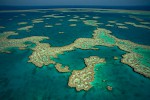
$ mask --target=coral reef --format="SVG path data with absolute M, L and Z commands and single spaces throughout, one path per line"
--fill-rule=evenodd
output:
M 116 26 L 119 28 L 124 29 L 128 29 L 128 27 L 124 26 Z
M 53 27 L 52 25 L 46 25 L 44 26 L 48 28 Z
M 66 16 L 60 16 L 56 14 L 52 14 L 50 15 L 45 15 L 42 17 L 46 17 L 55 18 L 62 18 Z
M 107 90 L 112 91 L 112 87 L 111 86 L 107 86 Z
M 75 19 L 70 19 L 67 21 L 72 21 L 75 22 L 79 20 Z
M 105 61 L 105 60 L 104 58 L 100 58 L 96 56 L 89 56 L 91 57 L 87 58 L 84 59 L 86 66 L 84 69 L 80 70 L 75 70 L 73 71 L 71 77 L 70 75 L 68 85 L 71 87 L 76 87 L 77 92 L 78 91 L 82 90 L 86 90 L 86 91 L 90 89 L 92 86 L 90 83 L 91 82 L 94 80 L 94 66 L 97 64 L 106 62 Z
M 115 56 L 114 55 L 114 60 L 118 60 L 119 58 Z
M 132 22 L 125 22 L 125 24 L 127 24 L 131 25 L 135 27 L 146 28 L 146 29 L 150 29 L 150 27 L 145 25 L 139 25 Z
M 105 25 L 109 27 L 114 27 L 114 25 L 109 24 Z
M 128 60 L 122 60 L 123 63 L 127 64 L 133 68 L 134 69 L 136 69 L 135 71 L 140 73 L 141 74 L 145 76 L 150 77 L 150 74 L 146 73 L 149 71 L 150 71 L 150 67 L 148 67 L 147 63 L 141 63 L 142 61 L 147 62 L 148 62 L 148 59 L 144 59 L 146 58 L 144 57 L 149 58 L 149 55 L 144 55 L 143 52 L 144 54 L 143 50 L 141 53 L 134 50 L 137 50 L 137 48 L 145 50 L 150 50 L 150 47 L 148 46 L 147 46 L 136 44 L 130 41 L 126 40 L 119 39 L 111 35 L 111 31 L 105 29 L 99 28 L 94 31 L 93 38 L 79 38 L 72 43 L 72 44 L 62 47 L 49 47 L 51 46 L 46 47 L 44 43 L 40 43 L 40 45 L 38 45 L 33 49 L 33 53 L 30 57 L 30 61 L 39 67 L 42 67 L 44 65 L 53 64 L 54 62 L 54 61 L 49 58 L 51 57 L 52 57 L 56 58 L 58 54 L 61 54 L 65 52 L 66 51 L 70 51 L 76 49 L 74 48 L 87 49 L 98 49 L 93 46 L 95 46 L 100 45 L 112 47 L 114 46 L 118 46 L 121 50 L 123 50 L 127 52 L 123 57 L 122 59 L 128 58 Z M 45 62 L 41 60 L 43 55 L 50 57 L 48 58 L 49 60 Z M 134 64 L 129 63 L 130 59 L 135 59 L 135 60 Z M 134 54 L 142 56 L 142 58 L 137 56 L 133 56 L 131 57 L 128 55 L 132 55 Z M 40 64 L 36 64 L 36 61 L 35 63 L 34 59 L 39 59 L 37 63 L 41 62 Z M 42 50 L 37 50 L 39 49 L 43 49 L 44 47 L 45 51 L 43 53 Z M 137 61 L 139 61 L 140 65 L 136 65 Z M 37 55 L 33 55 L 34 53 L 35 51 Z M 138 68 L 140 70 L 142 71 L 137 71 Z M 142 69 L 146 69 L 147 70 L 142 70 Z M 48 43 L 47 45 L 49 45 Z M 136 60 L 137 59 L 139 60 Z
M 138 21 L 144 21 L 144 20 L 135 16 L 131 15 L 129 15 L 129 18 L 132 18 Z
M 65 32 L 59 32 L 59 34 L 63 34 Z
M 23 48 L 27 48 L 27 47 L 31 45 L 29 44 L 24 44 L 27 42 L 36 43 L 34 44 L 39 44 L 39 42 L 45 39 L 50 39 L 47 37 L 39 36 L 35 36 L 19 39 L 9 39 L 7 38 L 11 35 L 17 35 L 19 34 L 13 31 L 7 31 L 9 32 L 5 32 L 1 34 L 0 35 L 0 52 L 8 52 L 6 53 L 11 52 L 11 48 L 21 48 L 19 49 Z
M 71 24 L 68 26 L 72 26 L 72 27 L 77 25 L 75 24 Z
M 99 22 L 98 24 L 97 20 L 84 20 L 84 22 L 83 20 L 84 24 L 92 26 L 98 26 Z
M 32 23 L 40 23 L 45 22 L 43 20 L 45 19 L 39 18 L 41 19 L 36 19 L 32 20 Z
M 27 24 L 27 22 L 19 22 L 18 25 L 23 25 Z
M 26 26 L 24 27 L 23 27 L 16 29 L 21 31 L 22 30 L 26 30 L 27 31 L 32 28 L 34 27 L 32 26 Z
M 70 72 L 69 67 L 67 66 L 62 67 L 62 64 L 57 63 L 56 62 L 55 67 L 59 72 Z

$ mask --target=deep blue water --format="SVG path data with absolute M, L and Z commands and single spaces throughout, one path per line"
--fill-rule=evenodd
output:
M 58 5 L 56 6 L 0 6 L 0 10 L 18 10 L 22 9 L 20 10 L 33 9 L 41 9 L 56 8 L 95 8 L 110 9 L 120 9 L 135 10 L 148 10 L 149 12 L 150 8 L 149 6 L 94 6 L 90 5 L 84 6 L 86 5 L 82 6 L 84 5 L 78 6 L 74 5 L 68 6 L 62 6 Z

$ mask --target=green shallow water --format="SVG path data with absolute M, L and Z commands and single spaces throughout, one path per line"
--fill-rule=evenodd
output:
M 64 52 L 64 54 L 58 56 L 58 58 L 54 59 L 56 62 L 69 66 L 70 70 L 80 70 L 85 67 L 84 58 L 87 58 L 91 56 L 98 56 L 106 59 L 106 63 L 101 65 L 96 65 L 95 70 L 95 80 L 91 83 L 93 87 L 88 91 L 81 91 L 77 92 L 75 89 L 68 86 L 68 79 L 71 73 L 60 73 L 55 69 L 54 65 L 43 66 L 42 68 L 37 68 L 33 63 L 28 63 L 29 57 L 32 53 L 32 51 L 28 50 L 21 51 L 16 49 L 11 50 L 14 52 L 8 54 L 0 53 L 0 100 L 72 100 L 111 100 L 149 100 L 150 96 L 150 79 L 143 76 L 133 71 L 131 67 L 120 62 L 122 55 L 127 53 L 115 47 L 96 46 L 100 50 L 88 50 L 76 49 L 72 51 Z M 0 29 L 0 34 L 6 31 L 15 31 L 20 34 L 15 36 L 11 36 L 8 38 L 18 39 L 26 37 L 35 36 L 46 36 L 50 38 L 49 40 L 45 40 L 41 42 L 50 43 L 51 46 L 64 46 L 70 44 L 74 41 L 79 38 L 91 38 L 94 30 L 98 27 L 108 29 L 113 32 L 111 34 L 121 39 L 126 39 L 131 41 L 137 43 L 145 45 L 150 45 L 150 33 L 149 35 L 150 30 L 148 29 L 134 27 L 130 25 L 125 25 L 130 29 L 118 29 L 116 25 L 113 27 L 106 27 L 109 21 L 113 20 L 119 23 L 123 23 L 127 21 L 133 22 L 137 24 L 141 24 L 136 20 L 128 17 L 130 14 L 108 13 L 84 12 L 68 12 L 62 13 L 51 10 L 50 11 L 40 12 L 27 12 L 5 13 L 0 13 L 0 19 L 2 19 L 0 25 L 7 28 Z M 32 21 L 33 19 L 42 18 L 42 16 L 48 14 L 56 14 L 68 17 L 58 19 L 52 18 L 48 19 L 44 19 L 44 22 L 35 24 L 33 28 L 28 31 L 20 31 L 16 29 L 29 25 L 33 25 Z M 99 16 L 100 18 L 94 20 L 104 24 L 100 24 L 97 26 L 91 26 L 85 25 L 81 19 L 76 22 L 69 22 L 68 20 L 73 18 L 77 14 L 80 18 L 84 18 L 86 15 L 90 16 L 86 20 L 93 20 L 93 16 Z M 146 51 L 141 48 L 135 52 L 141 52 L 146 60 L 149 59 L 150 52 Z M 149 22 L 149 15 L 132 15 L 143 19 L 147 22 Z M 25 21 L 29 23 L 26 25 L 19 25 L 16 23 Z M 115 42 L 105 35 L 101 38 L 106 38 L 110 40 L 108 43 L 112 43 Z M 109 85 L 113 87 L 113 91 L 108 91 L 106 87 Z M 51 28 L 43 27 L 48 24 L 55 26 Z M 69 24 L 77 24 L 77 27 L 70 27 Z M 29 49 L 34 48 L 36 44 L 34 44 L 27 48 Z M 114 60 L 113 56 L 117 56 L 120 59 Z M 62 23 L 62 25 L 54 25 L 57 23 Z M 59 34 L 60 31 L 64 32 L 64 34 Z M 19 14 L 26 14 L 26 16 L 22 16 Z M 149 66 L 149 62 L 145 63 Z M 17 15 L 19 17 L 13 17 Z M 7 20 L 11 18 L 13 20 Z M 28 41 L 27 44 L 31 44 Z
M 116 47 L 109 47 L 99 46 L 99 50 L 84 50 L 78 49 L 74 51 L 64 53 L 64 55 L 60 55 L 57 61 L 70 66 L 71 69 L 80 69 L 84 68 L 83 58 L 96 55 L 102 57 L 106 58 L 107 63 L 102 65 L 97 65 L 95 69 L 100 69 L 96 73 L 94 82 L 92 82 L 93 88 L 86 92 L 82 91 L 78 92 L 73 88 L 68 87 L 67 82 L 68 84 L 68 79 L 71 73 L 59 73 L 53 65 L 45 66 L 41 68 L 38 68 L 31 63 L 27 63 L 28 57 L 32 52 L 28 50 L 23 51 L 15 50 L 10 54 L 0 54 L 0 65 L 1 63 L 0 70 L 0 98 L 3 100 L 68 100 L 72 99 L 75 100 L 79 100 L 83 99 L 88 100 L 94 99 L 95 100 L 120 100 L 120 99 L 124 100 L 128 99 L 129 100 L 134 100 L 132 99 L 140 100 L 149 98 L 150 96 L 149 92 L 150 88 L 149 89 L 150 80 L 146 78 L 141 75 L 136 73 L 128 66 L 124 64 L 120 63 L 120 56 L 125 53 Z M 113 91 L 108 91 L 106 88 L 107 84 L 113 87 Z M 118 60 L 114 60 L 112 56 L 118 56 L 119 58 Z M 106 80 L 106 82 L 102 82 L 102 80 Z M 66 60 L 70 58 L 72 60 Z M 79 57 L 80 54 L 80 59 Z M 79 67 L 74 67 L 77 66 Z
M 55 59 L 53 60 L 67 66 L 70 66 L 70 69 L 73 70 L 77 69 L 80 70 L 84 68 L 85 66 L 84 62 L 84 58 L 87 58 L 91 56 L 98 56 L 102 58 L 104 58 L 109 61 L 110 60 L 112 60 L 114 56 L 122 57 L 120 56 L 125 53 L 126 52 L 124 52 L 120 50 L 116 47 L 109 47 L 101 46 L 97 46 L 95 47 L 99 49 L 97 50 L 88 50 L 76 49 L 72 51 L 68 52 L 66 52 L 63 54 L 58 56 L 58 59 Z

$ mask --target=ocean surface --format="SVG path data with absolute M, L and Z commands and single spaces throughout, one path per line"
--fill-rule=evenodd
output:
M 150 9 L 150 7 L 148 6 L 94 6 L 90 5 L 84 6 L 86 5 L 79 5 L 81 6 L 77 5 L 79 6 L 75 5 L 67 5 L 69 6 L 65 5 L 65 6 L 58 5 L 54 6 L 0 6 L 0 10 L 19 10 L 34 9 L 42 9 L 57 8 L 95 8 L 110 9 L 119 9 L 134 10 L 144 10 L 149 11 Z
M 133 71 L 131 67 L 125 64 L 121 63 L 122 55 L 127 52 L 120 50 L 117 46 L 111 47 L 101 46 L 97 46 L 98 50 L 88 50 L 76 49 L 59 55 L 58 58 L 54 59 L 57 62 L 69 67 L 71 71 L 76 70 L 80 70 L 87 66 L 84 64 L 84 58 L 87 58 L 91 56 L 98 56 L 106 59 L 106 64 L 99 66 L 95 68 L 100 70 L 95 70 L 95 79 L 92 83 L 93 87 L 87 91 L 76 91 L 76 89 L 68 86 L 68 79 L 72 72 L 66 73 L 61 73 L 57 71 L 53 65 L 44 66 L 41 68 L 39 68 L 33 64 L 28 62 L 29 58 L 33 51 L 29 49 L 25 50 L 19 50 L 16 48 L 12 49 L 12 53 L 8 54 L 4 53 L 0 53 L 0 100 L 92 100 L 90 99 L 97 100 L 149 100 L 150 96 L 150 79 L 143 76 Z M 131 22 L 140 25 L 144 25 L 139 22 L 150 22 L 150 15 L 135 14 L 123 13 L 107 13 L 99 12 L 101 13 L 93 12 L 60 12 L 52 10 L 45 10 L 47 11 L 33 12 L 0 12 L 0 25 L 6 28 L 0 28 L 0 35 L 7 31 L 14 31 L 20 34 L 16 35 L 7 37 L 10 39 L 17 39 L 34 36 L 46 36 L 50 38 L 50 39 L 42 41 L 44 43 L 49 43 L 53 47 L 59 47 L 71 44 L 78 38 L 91 38 L 93 33 L 95 29 L 100 28 L 104 28 L 109 30 L 113 33 L 110 33 L 119 39 L 128 40 L 138 44 L 150 46 L 150 29 L 145 28 L 141 27 L 136 27 L 132 25 L 126 24 L 124 22 Z M 115 23 L 113 27 L 108 27 L 107 24 L 112 24 L 107 21 L 114 21 L 117 23 L 123 23 L 129 29 L 125 29 L 119 28 Z M 96 26 L 92 26 L 84 24 L 82 20 L 97 20 L 99 24 Z M 67 16 L 60 18 L 43 18 L 42 16 L 52 14 L 63 16 Z M 17 30 L 20 28 L 27 26 L 34 26 L 30 29 L 28 31 L 24 30 Z M 42 18 L 44 22 L 38 23 L 33 23 L 33 20 Z M 78 21 L 67 21 L 70 19 L 74 19 L 73 16 L 79 16 Z M 113 91 L 108 91 L 106 87 L 109 85 L 113 87 Z M 26 22 L 28 24 L 18 25 L 19 22 Z M 75 24 L 77 25 L 71 28 L 70 24 Z M 54 27 L 45 27 L 45 25 L 51 25 Z M 120 59 L 114 60 L 114 56 L 118 57 Z M 143 20 L 140 21 L 134 18 L 135 17 Z M 150 24 L 144 24 L 148 27 L 150 27 Z M 63 34 L 59 34 L 59 32 L 64 32 Z M 95 19 L 92 17 L 100 17 Z M 56 24 L 61 23 L 61 26 Z M 9 11 L 11 7 L 7 9 Z M 26 16 L 22 16 L 23 13 Z M 132 18 L 129 16 L 135 16 Z M 79 19 L 81 18 L 87 18 L 85 19 Z M 104 79 L 107 82 L 103 82 Z M 6 8 L 1 8 L 1 10 Z M 145 10 L 144 8 L 140 10 Z M 85 17 L 87 15 L 90 17 Z

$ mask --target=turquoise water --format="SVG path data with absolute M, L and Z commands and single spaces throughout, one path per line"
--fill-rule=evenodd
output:
M 70 66 L 71 71 L 72 70 L 76 70 L 76 69 L 80 70 L 84 68 L 85 67 L 84 58 L 87 58 L 91 56 L 98 56 L 102 58 L 104 58 L 109 61 L 115 56 L 121 57 L 122 54 L 124 54 L 126 53 L 122 51 L 118 51 L 120 50 L 116 47 L 108 47 L 110 48 L 103 46 L 97 46 L 95 47 L 99 49 L 97 50 L 87 50 L 77 49 L 73 51 L 67 52 L 66 51 L 63 55 L 59 55 L 57 59 L 54 59 L 55 61 L 63 64 L 67 66 Z
M 0 54 L 0 65 L 1 63 L 0 70 L 0 89 L 0 98 L 2 98 L 2 100 L 71 100 L 69 99 L 78 100 L 82 99 L 89 100 L 93 99 L 96 100 L 120 100 L 120 99 L 124 100 L 128 99 L 129 100 L 134 100 L 132 99 L 141 100 L 146 99 L 150 97 L 149 89 L 150 80 L 146 78 L 141 75 L 134 72 L 133 71 L 130 67 L 121 63 L 120 64 L 120 59 L 116 60 L 113 59 L 113 56 L 117 56 L 121 59 L 121 55 L 125 53 L 124 52 L 115 47 L 110 48 L 106 47 L 99 47 L 100 50 L 93 51 L 91 50 L 86 50 L 86 51 L 78 49 L 72 52 L 70 52 L 66 53 L 59 58 L 60 62 L 64 64 L 70 64 L 70 68 L 73 69 L 80 69 L 80 64 L 82 67 L 83 61 L 82 57 L 88 57 L 92 55 L 96 55 L 101 57 L 105 57 L 107 63 L 101 66 L 97 66 L 95 67 L 99 69 L 99 71 L 97 71 L 95 77 L 96 81 L 93 82 L 93 88 L 86 92 L 84 91 L 77 92 L 74 88 L 70 88 L 67 84 L 70 73 L 59 73 L 55 68 L 53 65 L 45 66 L 41 68 L 37 68 L 37 67 L 30 63 L 27 63 L 28 59 L 28 57 L 31 53 L 32 52 L 28 50 L 22 51 L 14 50 L 13 53 L 9 54 Z M 113 91 L 108 91 L 106 88 L 107 84 L 113 87 Z M 74 61 L 68 61 L 67 59 L 72 58 L 72 56 Z M 77 55 L 80 51 L 80 55 L 81 59 L 79 61 L 79 55 Z M 106 79 L 106 82 L 101 81 Z M 76 65 L 79 64 L 78 66 Z
M 72 100 L 111 100 L 149 100 L 150 96 L 150 79 L 143 76 L 133 71 L 131 67 L 120 62 L 121 56 L 127 52 L 125 52 L 116 47 L 97 46 L 98 50 L 87 50 L 77 49 L 70 51 L 58 56 L 58 58 L 54 59 L 57 62 L 69 66 L 70 70 L 80 70 L 85 67 L 84 58 L 87 58 L 91 56 L 98 56 L 106 59 L 106 64 L 96 66 L 95 75 L 95 80 L 91 83 L 93 87 L 88 91 L 81 91 L 77 92 L 75 89 L 68 86 L 68 79 L 71 73 L 60 73 L 55 69 L 54 65 L 43 66 L 42 68 L 37 68 L 33 63 L 28 63 L 29 57 L 32 53 L 31 49 L 21 51 L 17 49 L 13 49 L 11 54 L 0 53 L 0 100 Z M 137 43 L 146 45 L 150 45 L 150 30 L 142 28 L 137 28 L 130 25 L 126 25 L 130 29 L 118 29 L 117 26 L 113 27 L 106 27 L 107 21 L 114 20 L 118 22 L 122 23 L 127 21 L 132 22 L 139 24 L 137 20 L 129 18 L 129 14 L 103 13 L 86 12 L 78 13 L 80 12 L 68 13 L 70 12 L 63 13 L 52 11 L 46 11 L 45 13 L 41 12 L 0 13 L 0 26 L 4 26 L 7 28 L 0 29 L 0 33 L 7 31 L 15 31 L 19 33 L 19 35 L 13 36 L 8 37 L 17 39 L 32 36 L 46 36 L 50 38 L 49 40 L 45 40 L 42 42 L 50 43 L 51 46 L 64 46 L 70 44 L 78 38 L 91 38 L 94 30 L 98 27 L 107 29 L 111 30 L 113 35 L 121 39 L 126 39 Z M 33 25 L 32 19 L 42 18 L 42 16 L 49 14 L 56 14 L 64 16 L 68 16 L 63 18 L 58 18 L 44 19 L 44 22 L 35 24 L 33 28 L 29 31 L 18 31 L 17 29 L 24 26 Z M 82 18 L 89 14 L 88 20 L 93 19 L 93 16 L 97 16 L 102 17 L 98 19 L 94 19 L 101 23 L 105 23 L 97 26 L 89 26 L 84 24 L 82 19 L 81 21 L 80 19 L 76 22 L 70 22 L 66 20 L 72 19 L 76 15 Z M 150 20 L 148 15 L 133 15 L 143 19 L 148 22 Z M 29 23 L 26 25 L 19 25 L 16 23 L 25 21 Z M 108 91 L 106 87 L 109 85 L 113 87 L 113 91 Z M 49 24 L 55 26 L 51 28 L 45 28 L 44 26 Z M 120 59 L 114 60 L 113 56 L 117 56 Z M 74 27 L 69 26 L 71 24 L 78 24 Z M 62 23 L 62 25 L 54 25 L 57 23 Z M 26 16 L 22 16 L 19 14 L 26 14 Z M 63 34 L 59 34 L 59 32 L 64 32 Z M 17 15 L 19 17 L 13 17 Z M 13 20 L 7 20 L 11 18 Z M 103 80 L 107 80 L 104 83 Z

